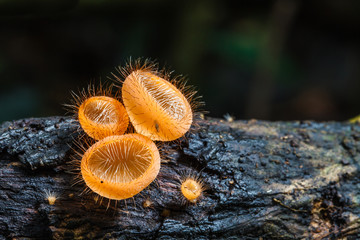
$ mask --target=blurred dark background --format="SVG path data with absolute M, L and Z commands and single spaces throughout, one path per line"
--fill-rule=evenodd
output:
M 360 113 L 360 0 L 320 0 L 316 1 L 282 0 L 267 1 L 253 0 L 228 1 L 224 0 L 203 1 L 187 0 L 182 1 L 110 0 L 0 0 L 0 122 L 28 117 L 36 117 L 66 114 L 61 104 L 69 103 L 70 91 L 84 88 L 89 81 L 97 82 L 106 79 L 117 65 L 124 64 L 129 57 L 148 57 L 158 60 L 161 66 L 165 64 L 177 73 L 188 76 L 190 85 L 195 85 L 206 104 L 206 109 L 212 117 L 220 117 L 228 113 L 239 119 L 256 118 L 274 120 L 312 119 L 317 120 L 346 120 Z

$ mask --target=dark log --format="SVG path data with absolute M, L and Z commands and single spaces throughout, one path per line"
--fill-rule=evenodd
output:
M 0 130 L 0 239 L 168 239 L 172 238 L 193 239 L 336 239 L 341 238 L 360 239 L 360 125 L 334 122 L 321 123 L 309 122 L 224 121 L 216 119 L 199 120 L 200 128 L 189 133 L 184 141 L 162 145 L 163 163 L 156 182 L 130 200 L 108 203 L 106 199 L 96 202 L 92 193 L 80 194 L 85 188 L 83 183 L 73 185 L 76 168 L 70 160 L 74 148 L 73 141 L 81 132 L 75 120 L 63 116 L 37 119 L 27 119 L 1 124 Z M 195 205 L 185 204 L 179 192 L 179 178 L 181 174 L 190 170 L 202 177 L 207 188 L 201 200 Z M 45 191 L 57 192 L 58 198 L 53 206 L 45 198 Z M 153 203 L 147 208 L 142 205 L 147 198 Z

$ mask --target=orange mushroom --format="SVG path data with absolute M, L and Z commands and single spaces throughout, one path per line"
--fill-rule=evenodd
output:
M 139 67 L 128 74 L 122 86 L 122 95 L 123 101 L 131 122 L 137 132 L 146 136 L 153 140 L 166 141 L 176 140 L 185 134 L 189 129 L 193 120 L 193 114 L 192 107 L 183 93 L 174 85 L 161 76 L 159 73 L 150 67 Z
M 65 107 L 77 117 L 82 128 L 88 135 L 96 140 L 99 140 L 111 135 L 119 135 L 124 134 L 129 124 L 129 118 L 123 104 L 118 100 L 120 96 L 112 93 L 113 84 L 104 86 L 100 82 L 100 86 L 96 87 L 90 83 L 86 89 L 84 89 L 77 94 L 72 92 L 71 104 L 65 104 Z
M 109 136 L 97 142 L 86 151 L 81 161 L 81 174 L 86 184 L 91 190 L 100 195 L 109 199 L 120 200 L 129 198 L 137 194 L 149 185 L 157 177 L 160 167 L 160 156 L 157 148 L 153 141 L 146 137 L 139 134 L 127 134 L 119 136 Z
M 182 194 L 185 198 L 187 200 L 191 203 L 196 203 L 197 201 L 201 196 L 204 189 L 202 181 L 200 181 L 200 179 L 192 177 L 189 177 L 182 181 L 181 188 L 181 192 Z
M 86 133 L 91 137 L 97 140 L 99 140 L 112 135 L 119 135 L 124 134 L 127 128 L 129 123 L 129 119 L 125 109 L 123 105 L 117 100 L 111 97 L 103 96 L 94 96 L 84 100 L 84 101 L 80 106 L 78 112 L 78 118 L 81 126 Z

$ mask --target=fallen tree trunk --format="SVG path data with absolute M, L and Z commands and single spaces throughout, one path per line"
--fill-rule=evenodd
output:
M 85 187 L 83 183 L 73 185 L 76 168 L 70 160 L 74 146 L 72 142 L 81 134 L 76 120 L 62 117 L 38 118 L 3 123 L 0 128 L 0 238 L 85 239 L 167 239 L 172 238 L 195 239 L 227 239 L 232 237 L 246 239 L 330 239 L 339 238 L 360 239 L 360 125 L 343 123 L 239 121 L 227 122 L 216 119 L 200 120 L 200 128 L 187 135 L 187 140 L 162 146 L 162 167 L 155 183 L 132 199 L 109 204 L 105 199 L 100 203 L 93 193 L 80 194 Z M 183 204 L 179 191 L 179 178 L 181 174 L 189 171 L 198 173 L 204 181 L 207 188 L 201 200 L 195 205 Z M 54 205 L 50 205 L 43 195 L 48 190 L 59 195 Z M 144 206 L 146 200 L 151 206 Z

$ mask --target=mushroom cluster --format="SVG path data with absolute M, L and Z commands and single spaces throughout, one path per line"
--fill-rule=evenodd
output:
M 80 165 L 82 179 L 91 190 L 103 197 L 115 200 L 120 200 L 132 197 L 148 186 L 158 175 L 160 168 L 160 156 L 159 151 L 154 141 L 172 141 L 181 137 L 189 130 L 193 120 L 193 110 L 190 101 L 195 92 L 186 92 L 187 86 L 178 84 L 176 80 L 171 80 L 169 74 L 162 70 L 158 70 L 157 64 L 148 60 L 139 59 L 129 63 L 123 68 L 119 68 L 120 76 L 115 76 L 117 83 L 117 94 L 113 95 L 112 90 L 107 89 L 98 91 L 93 90 L 83 91 L 81 95 L 76 95 L 75 106 L 78 120 L 85 133 L 97 141 L 83 154 Z

